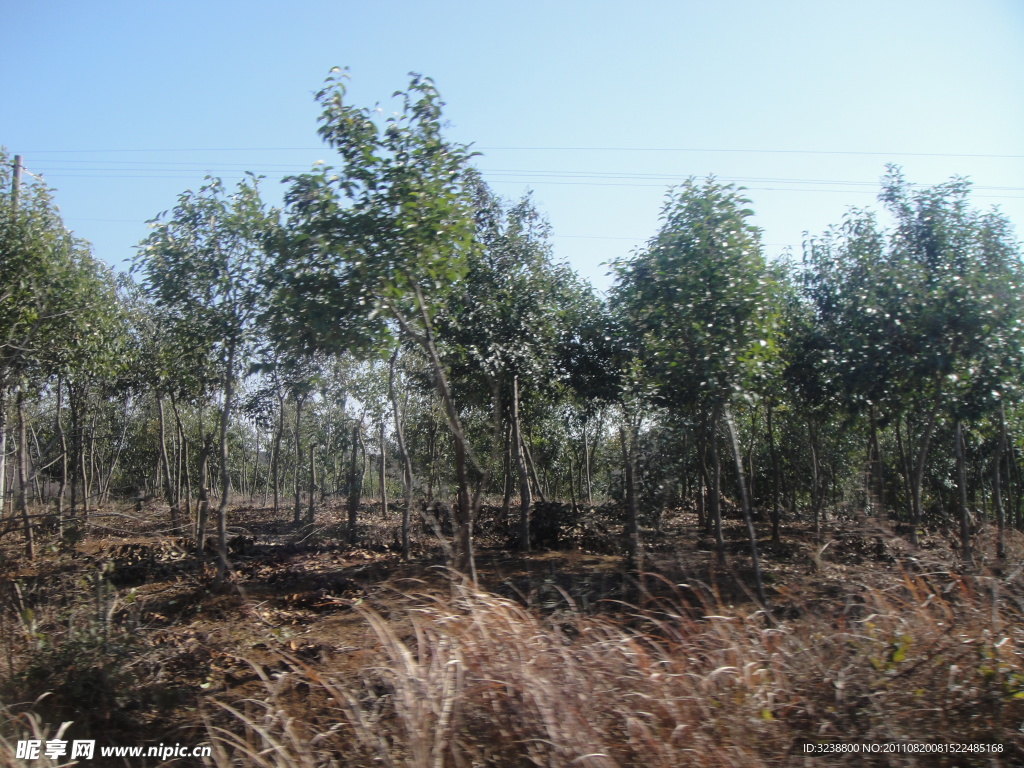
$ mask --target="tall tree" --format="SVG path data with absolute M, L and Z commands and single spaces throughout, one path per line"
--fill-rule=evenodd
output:
M 18 446 L 19 506 L 25 526 L 27 552 L 32 556 L 32 532 L 27 507 L 28 458 L 24 408 L 26 400 L 50 377 L 66 371 L 72 359 L 82 363 L 94 353 L 97 357 L 94 373 L 103 367 L 102 353 L 110 344 L 111 319 L 116 315 L 117 300 L 109 270 L 91 256 L 89 245 L 66 230 L 46 184 L 35 180 L 21 186 L 15 206 L 14 182 L 8 155 L 0 150 L 0 187 L 12 191 L 0 215 L 0 503 L 5 496 L 8 403 L 13 392 L 17 392 L 19 431 Z
M 310 318 L 305 331 L 295 331 L 309 344 L 350 347 L 372 333 L 371 321 L 390 321 L 375 328 L 378 333 L 389 327 L 424 351 L 456 448 L 458 547 L 457 568 L 472 571 L 472 508 L 468 467 L 470 449 L 437 344 L 434 320 L 451 287 L 466 271 L 466 256 L 473 243 L 472 207 L 464 185 L 469 149 L 443 137 L 440 96 L 431 80 L 414 74 L 407 91 L 398 93 L 400 110 L 384 119 L 376 109 L 353 107 L 346 102 L 345 73 L 335 69 L 317 96 L 322 107 L 319 134 L 340 156 L 339 168 L 323 167 L 293 179 L 287 195 L 290 217 L 275 245 L 279 270 L 278 298 L 292 318 Z
M 724 417 L 732 439 L 733 421 L 729 415 L 730 400 L 745 386 L 751 368 L 763 367 L 763 358 L 771 347 L 772 289 L 761 250 L 759 230 L 749 221 L 753 214 L 740 190 L 710 178 L 700 184 L 693 178 L 669 193 L 663 209 L 661 229 L 644 250 L 617 266 L 619 279 L 614 295 L 638 340 L 638 347 L 657 402 L 667 407 L 710 412 L 711 454 L 713 465 L 711 495 L 712 515 L 720 556 L 724 554 L 717 478 L 721 475 L 716 436 Z M 763 598 L 757 543 L 748 506 L 744 504 L 758 594 Z M 742 486 L 745 478 L 738 473 L 737 482 Z M 743 466 L 737 456 L 737 470 Z
M 255 336 L 255 321 L 265 309 L 261 278 L 266 265 L 263 242 L 277 220 L 277 210 L 267 208 L 260 197 L 257 178 L 250 176 L 239 183 L 233 194 L 228 192 L 219 179 L 210 178 L 198 192 L 185 191 L 165 221 L 163 213 L 152 221 L 153 231 L 141 245 L 133 268 L 142 271 L 147 291 L 179 324 L 184 333 L 193 335 L 199 345 L 211 344 L 219 358 L 222 396 L 219 430 L 221 493 L 218 511 L 218 550 L 217 587 L 222 586 L 227 570 L 227 511 L 230 488 L 228 436 L 241 360 Z M 199 531 L 200 545 L 205 532 Z
M 922 486 L 932 441 L 940 424 L 995 413 L 1004 394 L 1016 390 L 1020 369 L 1021 299 L 1022 271 L 1019 250 L 1006 219 L 996 212 L 979 213 L 968 205 L 969 182 L 959 179 L 916 190 L 890 165 L 880 197 L 896 223 L 890 232 L 881 232 L 872 213 L 853 210 L 841 225 L 807 244 L 807 290 L 815 312 L 814 327 L 823 372 L 851 414 L 880 408 L 907 429 L 907 479 L 912 542 L 916 543 L 922 518 Z M 961 450 L 961 429 L 955 429 L 955 455 Z

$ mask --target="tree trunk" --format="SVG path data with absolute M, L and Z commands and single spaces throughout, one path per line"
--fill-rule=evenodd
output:
M 816 431 L 812 420 L 808 420 L 808 428 L 809 446 L 811 454 L 811 497 L 814 531 L 817 536 L 821 534 L 821 512 L 823 504 L 823 491 L 820 477 L 817 438 Z
M 873 456 L 873 462 L 871 470 L 871 477 L 873 482 L 875 501 L 877 508 L 877 514 L 885 514 L 885 486 L 884 469 L 878 437 L 877 420 L 872 406 L 870 413 L 871 423 L 871 433 L 870 437 Z
M 78 440 L 79 444 L 78 456 L 79 460 L 79 471 L 81 482 L 83 514 L 83 518 L 88 524 L 89 516 L 89 504 L 91 496 L 87 468 L 88 455 L 86 438 L 84 427 Z
M 937 408 L 933 408 L 922 436 L 911 484 L 912 503 L 911 536 L 911 544 L 918 545 L 918 529 L 922 521 L 921 498 L 921 492 L 929 447 L 937 422 Z
M 24 527 L 26 554 L 30 561 L 34 559 L 34 544 L 32 524 L 28 513 L 27 494 L 27 465 L 28 457 L 26 424 L 24 410 L 24 385 L 19 386 L 16 402 L 18 417 L 18 439 L 16 463 L 17 464 L 18 482 L 17 509 L 21 512 Z
M 624 534 L 627 542 L 627 567 L 632 570 L 641 571 L 642 567 L 637 503 L 635 483 L 635 460 L 637 437 L 637 428 L 629 417 L 629 426 L 624 425 L 620 426 L 620 439 L 624 470 L 624 485 L 627 516 Z
M 294 495 L 293 520 L 294 524 L 299 525 L 301 516 L 301 485 L 300 481 L 301 467 L 303 460 L 301 445 L 301 417 L 304 400 L 304 398 L 296 395 L 295 400 L 296 408 L 295 431 L 294 429 L 295 441 L 295 458 Z
M 727 404 L 724 409 L 724 414 L 736 465 L 737 479 L 741 497 L 741 504 L 750 546 L 755 583 L 757 594 L 763 608 L 767 609 L 767 599 L 765 595 L 757 542 L 757 534 L 753 524 L 742 457 L 731 410 Z
M 719 564 L 725 564 L 726 560 L 725 546 L 722 528 L 721 505 L 721 461 L 718 448 L 718 429 L 721 413 L 721 406 L 717 404 L 713 406 L 710 430 L 710 449 L 712 463 L 711 476 L 711 484 L 709 504 L 709 515 L 712 522 Z
M 404 440 L 404 425 L 400 407 L 394 384 L 395 368 L 399 349 L 397 345 L 391 358 L 389 370 L 389 393 L 394 417 L 396 442 L 403 467 L 403 481 L 404 503 L 402 518 L 401 540 L 402 558 L 407 561 L 410 557 L 410 534 L 413 478 L 411 460 Z
M 183 496 L 185 514 L 188 521 L 192 519 L 191 479 L 189 461 L 188 441 L 175 397 L 172 393 L 171 398 L 172 411 L 174 415 L 176 431 L 180 448 L 180 469 L 179 486 L 183 491 L 178 493 L 179 512 L 181 499 Z
M 969 512 L 967 501 L 967 488 L 965 450 L 961 420 L 957 417 L 955 421 L 955 445 L 956 457 L 960 528 L 962 555 L 963 559 L 968 562 L 972 561 Z
M 169 506 L 171 527 L 176 530 L 179 524 L 178 517 L 178 510 L 173 488 L 166 442 L 165 416 L 163 396 L 159 391 L 156 395 L 158 410 L 159 440 L 160 457 L 163 469 L 163 482 L 166 500 Z
M 774 438 L 773 421 L 773 402 L 769 399 L 766 410 L 770 457 L 772 468 L 773 481 L 772 488 L 772 542 L 776 544 L 780 543 L 780 535 L 779 470 L 778 457 Z
M 30 430 L 35 453 L 35 460 L 33 463 L 30 454 L 29 461 L 33 468 L 31 472 L 33 491 L 33 499 L 39 507 L 44 506 L 46 502 L 44 498 L 43 491 L 39 481 L 40 470 L 43 465 L 43 452 L 39 445 L 37 432 L 34 425 L 30 425 Z
M 6 458 L 7 456 L 7 435 L 6 386 L 2 380 L 0 380 L 0 519 L 3 519 L 3 511 L 7 488 L 6 484 L 7 466 Z
M 57 389 L 57 396 L 55 422 L 55 431 L 60 444 L 61 456 L 61 466 L 60 483 L 56 503 L 56 512 L 58 519 L 58 525 L 63 532 L 63 504 L 68 478 L 68 467 L 67 463 L 68 447 L 66 435 L 63 426 L 61 417 L 63 405 L 63 378 L 58 376 Z M 2 480 L 0 480 L 0 499 L 2 499 Z M 4 452 L 3 447 L 0 443 L 0 453 Z M 0 402 L 0 410 L 2 410 L 2 402 Z M 0 467 L 2 467 L 2 461 L 0 461 Z
M 698 522 L 698 529 L 706 535 L 712 534 L 713 526 L 708 508 L 710 480 L 707 465 L 707 434 L 704 424 L 700 422 L 697 426 L 696 441 L 696 447 L 699 479 L 696 502 Z
M 379 467 L 379 478 L 381 505 L 382 514 L 386 520 L 388 509 L 388 502 L 386 484 L 386 453 L 385 430 L 385 423 L 382 417 L 379 423 L 380 456 Z
M 574 476 L 572 454 L 571 448 L 567 453 L 568 471 L 568 486 L 570 495 L 571 507 L 573 513 L 578 512 L 577 495 L 576 485 Z
M 454 443 L 456 477 L 458 485 L 458 502 L 456 510 L 456 520 L 458 528 L 454 566 L 457 570 L 467 573 L 472 581 L 476 581 L 475 563 L 473 553 L 473 519 L 475 514 L 469 493 L 469 478 L 467 468 L 469 448 L 441 360 L 434 343 L 432 325 L 422 294 L 417 287 L 417 307 L 423 322 L 423 332 L 419 333 L 411 327 L 402 313 L 392 306 L 392 313 L 404 332 L 418 344 L 427 355 L 433 375 L 435 388 L 440 398 Z
M 588 419 L 584 418 L 582 426 L 583 446 L 583 468 L 585 479 L 586 503 L 588 507 L 593 506 L 592 486 L 591 477 L 591 464 L 589 452 L 587 425 Z
M 70 504 L 69 514 L 73 518 L 77 517 L 78 476 L 77 467 L 80 442 L 79 411 L 79 403 L 73 385 L 69 385 L 69 404 L 71 412 L 72 428 L 71 439 Z
M 1007 436 L 1005 420 L 1005 406 L 1001 401 L 1000 406 L 1000 436 L 993 462 L 993 496 L 997 520 L 997 558 L 1006 559 L 1005 540 L 1005 514 L 1002 497 L 1001 478 L 1001 465 L 1007 441 Z
M 357 522 L 358 508 L 362 491 L 362 473 L 357 471 L 357 458 L 360 439 L 361 421 L 353 426 L 352 436 L 350 470 L 347 505 L 348 513 L 348 543 L 354 546 L 357 542 Z
M 503 484 L 502 521 L 508 521 L 510 512 L 511 500 L 513 488 L 512 469 L 513 459 L 511 418 L 506 427 L 504 433 L 503 469 Z
M 530 537 L 529 526 L 532 501 L 523 446 L 519 416 L 518 376 L 514 376 L 513 381 L 513 393 L 511 407 L 511 426 L 512 434 L 511 438 L 517 470 L 520 501 L 519 534 L 519 547 L 521 551 L 526 552 L 530 551 Z
M 315 455 L 315 446 L 311 440 L 309 448 L 309 473 L 308 506 L 307 521 L 311 526 L 314 522 L 315 516 L 315 498 L 316 478 Z
M 532 478 L 534 488 L 541 502 L 546 502 L 546 499 L 543 487 L 540 482 L 528 443 L 522 433 L 520 428 L 520 433 L 521 443 L 525 454 L 527 466 L 529 470 L 530 477 Z
M 199 463 L 199 492 L 196 528 L 196 556 L 200 559 L 204 556 L 206 527 L 208 523 L 210 502 L 209 491 L 209 458 L 212 448 L 210 439 L 201 437 L 202 442 L 198 459 Z
M 279 406 L 278 417 L 278 423 L 274 440 L 272 467 L 273 497 L 273 511 L 276 517 L 280 510 L 280 463 L 281 445 L 283 437 L 284 427 L 284 399 L 278 392 L 278 402 Z
M 217 573 L 214 585 L 214 591 L 219 591 L 226 579 L 228 566 L 227 555 L 227 509 L 229 501 L 230 483 L 228 434 L 234 390 L 235 345 L 233 341 L 229 346 L 224 387 L 224 401 L 220 424 L 221 497 L 217 513 L 218 537 L 218 560 Z

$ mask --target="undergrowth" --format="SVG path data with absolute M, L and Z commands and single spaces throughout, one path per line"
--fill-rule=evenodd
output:
M 836 607 L 835 614 L 773 624 L 760 612 L 748 614 L 709 604 L 696 611 L 689 600 L 667 601 L 637 613 L 628 624 L 566 610 L 546 619 L 508 600 L 461 585 L 449 600 L 423 596 L 394 616 L 362 609 L 380 645 L 376 662 L 356 675 L 341 675 L 292 659 L 289 671 L 271 676 L 259 668 L 266 692 L 259 700 L 219 704 L 232 718 L 210 718 L 216 766 L 528 766 L 649 767 L 785 765 L 803 760 L 802 746 L 808 740 L 989 742 L 1004 745 L 995 764 L 1018 764 L 1024 751 L 1019 729 L 1024 721 L 1024 633 L 1019 614 L 999 601 L 993 585 L 946 574 L 905 576 L 890 589 L 865 591 L 862 602 Z M 933 761 L 888 755 L 863 764 L 990 765 L 993 755 Z

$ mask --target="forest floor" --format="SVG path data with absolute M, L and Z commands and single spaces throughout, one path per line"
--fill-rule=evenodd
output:
M 690 510 L 666 512 L 658 530 L 645 529 L 643 574 L 624 570 L 620 521 L 613 505 L 586 512 L 561 549 L 518 554 L 507 547 L 512 524 L 494 507 L 485 507 L 477 540 L 475 585 L 450 570 L 435 538 L 417 529 L 409 563 L 395 553 L 397 510 L 363 505 L 359 548 L 347 545 L 341 503 L 318 511 L 316 525 L 293 526 L 290 513 L 245 506 L 231 510 L 231 571 L 228 589 L 213 593 L 213 557 L 197 562 L 190 541 L 166 535 L 167 507 L 96 509 L 85 537 L 41 533 L 34 561 L 27 560 L 17 528 L 0 537 L 0 765 L 63 765 L 68 759 L 21 761 L 14 755 L 19 738 L 52 739 L 65 720 L 64 739 L 97 739 L 97 745 L 213 744 L 212 765 L 313 766 L 684 766 L 841 765 L 855 752 L 858 765 L 1024 765 L 1024 535 L 1009 532 L 1007 560 L 995 559 L 992 529 L 979 531 L 974 564 L 959 560 L 956 537 L 945 528 L 928 529 L 914 547 L 881 518 L 832 516 L 817 534 L 806 521 L 787 521 L 780 544 L 771 544 L 767 524 L 758 524 L 769 610 L 753 600 L 751 559 L 742 521 L 726 521 L 727 563 L 721 564 Z M 200 759 L 100 758 L 79 765 L 201 765 Z

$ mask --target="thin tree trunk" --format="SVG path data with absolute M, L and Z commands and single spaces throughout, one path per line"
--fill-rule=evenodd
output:
M 281 445 L 283 437 L 284 427 L 284 399 L 278 392 L 278 402 L 279 406 L 278 417 L 278 423 L 274 441 L 272 466 L 273 498 L 273 511 L 276 517 L 280 510 L 280 463 Z
M 884 466 L 881 455 L 881 451 L 878 436 L 877 421 L 875 417 L 873 406 L 871 412 L 871 439 L 874 461 L 872 472 L 872 477 L 874 484 L 874 489 L 877 505 L 877 514 L 885 514 L 885 489 Z
M 348 543 L 354 546 L 357 542 L 357 522 L 358 508 L 362 491 L 362 473 L 357 472 L 357 458 L 360 439 L 361 421 L 353 426 L 352 434 L 350 468 L 348 495 L 347 503 L 348 513 Z
M 959 514 L 962 554 L 963 559 L 968 562 L 972 562 L 969 513 L 967 499 L 967 488 L 965 450 L 962 426 L 958 416 L 955 421 L 955 441 L 959 510 Z
M 183 482 L 186 518 L 191 519 L 192 513 L 191 496 L 192 492 L 189 459 L 188 442 L 175 397 L 172 393 L 171 398 L 172 411 L 174 415 L 180 450 L 183 478 L 178 479 Z
M 74 386 L 69 384 L 69 405 L 71 410 L 72 424 L 72 447 L 70 481 L 70 516 L 73 518 L 77 516 L 77 508 L 79 476 L 78 470 L 79 460 L 79 455 L 81 451 L 81 439 L 80 416 L 81 400 L 80 393 L 76 394 Z
M 209 437 L 205 438 L 201 436 L 200 454 L 198 458 L 199 464 L 198 490 L 199 494 L 196 527 L 196 556 L 201 559 L 204 555 L 206 530 L 208 522 L 210 502 L 209 487 L 209 458 L 212 446 Z
M 388 510 L 388 502 L 386 484 L 386 453 L 385 430 L 385 423 L 382 416 L 379 425 L 380 455 L 379 468 L 379 478 L 381 505 L 382 515 L 386 518 Z
M 591 475 L 591 464 L 589 452 L 587 425 L 588 419 L 584 418 L 582 426 L 583 446 L 583 467 L 585 479 L 586 503 L 588 507 L 593 506 L 593 501 Z
M 83 516 L 87 524 L 89 519 L 89 504 L 91 497 L 91 492 L 87 469 L 88 453 L 85 433 L 84 428 L 79 439 L 79 473 L 81 477 Z
M 404 502 L 402 517 L 401 542 L 402 558 L 407 561 L 410 557 L 410 534 L 413 478 L 411 460 L 404 440 L 404 425 L 400 407 L 394 384 L 396 362 L 400 347 L 397 346 L 390 360 L 388 387 L 394 417 L 396 442 L 403 467 L 403 480 Z
M 710 449 L 712 465 L 711 478 L 711 490 L 709 502 L 710 513 L 716 545 L 718 559 L 721 564 L 725 564 L 726 558 L 725 546 L 722 528 L 721 505 L 721 461 L 718 448 L 718 428 L 721 412 L 721 407 L 718 403 L 713 406 L 710 430 Z
M 34 547 L 33 530 L 28 512 L 27 493 L 27 465 L 28 457 L 26 424 L 24 410 L 24 384 L 18 390 L 16 401 L 18 417 L 18 438 L 17 453 L 18 491 L 17 508 L 21 513 L 24 527 L 26 554 L 30 561 L 34 559 Z
M 513 393 L 511 407 L 511 418 L 512 442 L 517 470 L 520 500 L 519 533 L 519 547 L 521 551 L 526 552 L 530 551 L 530 512 L 532 503 L 520 423 L 519 414 L 518 376 L 514 376 L 513 381 Z
M 101 504 L 106 504 L 109 500 L 109 491 L 110 485 L 126 443 L 127 432 L 129 427 L 130 419 L 128 400 L 125 402 L 122 432 L 118 439 L 111 464 L 109 468 L 104 474 L 104 478 L 100 490 L 100 500 Z M 178 499 L 178 495 L 176 492 L 176 502 Z
M 309 448 L 309 476 L 308 509 L 307 519 L 309 524 L 313 525 L 315 518 L 315 498 L 316 478 L 315 455 L 315 446 L 311 440 Z
M 301 511 L 301 496 L 300 471 L 303 460 L 301 445 L 301 417 L 304 398 L 296 395 L 295 400 L 296 408 L 295 431 L 295 458 L 294 495 L 293 521 L 296 525 L 300 523 Z
M 543 487 L 540 482 L 528 443 L 520 430 L 521 443 L 525 454 L 528 469 L 533 482 L 534 488 L 541 502 L 546 502 L 546 499 Z
M 1001 478 L 1001 464 L 1007 441 L 1007 436 L 1005 420 L 1005 406 L 1001 401 L 1000 406 L 1000 436 L 993 462 L 993 496 L 997 518 L 997 558 L 1006 559 L 1005 538 L 1005 530 L 1006 526 L 1005 515 L 1002 497 Z
M 758 598 L 763 608 L 767 609 L 767 599 L 765 595 L 757 542 L 757 536 L 752 517 L 744 473 L 743 460 L 730 407 L 726 405 L 724 409 L 724 415 L 732 446 L 737 472 L 737 481 L 740 491 L 742 509 L 750 546 L 755 583 Z
M 37 506 L 44 506 L 43 490 L 40 485 L 39 476 L 43 466 L 43 452 L 40 447 L 37 434 L 34 424 L 30 426 L 30 432 L 35 453 L 35 461 L 32 462 L 31 453 L 29 456 L 29 462 L 32 467 L 30 476 L 32 480 L 33 494 L 33 498 Z
M 56 512 L 58 519 L 58 526 L 63 532 L 63 506 L 64 496 L 67 486 L 68 475 L 67 470 L 67 454 L 68 448 L 66 435 L 64 430 L 61 416 L 63 407 L 63 377 L 58 377 L 57 388 L 57 396 L 55 422 L 55 431 L 60 444 L 61 454 L 61 465 L 60 482 L 56 502 Z M 2 499 L 2 480 L 0 480 L 0 499 Z M 0 445 L 0 453 L 2 453 L 2 445 Z M 0 403 L 0 409 L 2 409 L 2 403 Z
M 641 571 L 642 569 L 639 528 L 635 481 L 636 428 L 629 417 L 629 428 L 624 425 L 620 426 L 620 435 L 621 449 L 624 468 L 624 485 L 627 516 L 625 530 L 627 545 L 627 567 L 632 570 Z
M 918 529 L 922 521 L 921 498 L 921 491 L 928 452 L 937 422 L 937 408 L 933 408 L 929 416 L 921 442 L 912 480 L 912 517 L 911 544 L 918 545 Z
M 811 454 L 811 496 L 814 531 L 817 536 L 821 534 L 821 510 L 823 502 L 822 496 L 823 492 L 821 485 L 818 454 L 817 437 L 813 422 L 809 419 L 808 424 L 809 447 Z
M 437 450 L 437 422 L 432 412 L 430 424 L 428 428 L 428 473 L 426 495 L 426 500 L 429 505 L 433 500 L 433 491 L 435 479 L 436 454 Z
M 578 512 L 577 494 L 573 468 L 572 451 L 571 449 L 566 453 L 568 465 L 568 486 L 570 495 L 571 507 L 573 513 Z
M 229 501 L 230 485 L 228 434 L 234 390 L 235 345 L 233 341 L 229 344 L 224 389 L 224 400 L 220 428 L 221 497 L 217 513 L 218 539 L 218 560 L 217 573 L 214 585 L 214 591 L 219 591 L 225 582 L 228 567 L 227 554 L 227 509 Z
M 897 448 L 901 464 L 901 472 L 907 504 L 908 519 L 913 519 L 913 510 L 914 506 L 912 486 L 912 473 L 902 435 L 903 430 L 902 423 L 902 416 L 897 417 L 896 426 Z
M 467 463 L 470 458 L 469 448 L 441 360 L 434 343 L 432 325 L 425 301 L 417 285 L 417 308 L 423 322 L 423 333 L 418 332 L 411 327 L 401 311 L 392 305 L 390 309 L 403 331 L 418 344 L 428 357 L 433 374 L 435 388 L 439 396 L 454 443 L 456 477 L 458 486 L 458 503 L 456 511 L 458 530 L 454 563 L 456 569 L 468 574 L 472 582 L 476 582 L 475 560 L 473 553 L 473 522 L 476 511 L 469 495 L 469 479 Z
M 710 483 L 707 465 L 707 429 L 702 417 L 702 421 L 697 426 L 696 445 L 699 481 L 698 486 L 697 505 L 698 527 L 706 535 L 711 535 L 713 528 L 709 511 L 709 493 Z
M 163 470 L 163 482 L 165 493 L 165 497 L 170 509 L 170 519 L 172 528 L 176 530 L 178 526 L 178 510 L 174 495 L 166 442 L 165 417 L 163 398 L 162 393 L 156 393 L 158 409 L 159 441 L 160 458 Z
M 417 306 L 424 324 L 424 333 L 419 333 L 411 328 L 402 313 L 393 308 L 393 313 L 403 330 L 417 342 L 428 356 L 433 374 L 435 388 L 440 398 L 454 443 L 456 478 L 458 486 L 458 500 L 456 515 L 458 529 L 454 567 L 458 570 L 468 573 L 472 582 L 476 582 L 475 561 L 473 554 L 473 520 L 475 513 L 470 499 L 468 470 L 469 448 L 441 360 L 434 343 L 432 325 L 422 295 L 417 286 Z
M 0 380 L 0 519 L 3 519 L 3 511 L 7 488 L 6 482 L 7 470 L 7 422 L 6 399 L 7 389 L 3 380 Z
M 513 460 L 512 441 L 512 433 L 511 418 L 505 428 L 505 441 L 503 456 L 503 486 L 502 521 L 508 521 L 509 517 L 513 488 L 512 469 Z
M 780 543 L 780 518 L 779 487 L 780 477 L 778 459 L 774 436 L 773 423 L 773 403 L 769 398 L 766 411 L 770 456 L 773 480 L 772 487 L 772 542 L 776 544 Z

